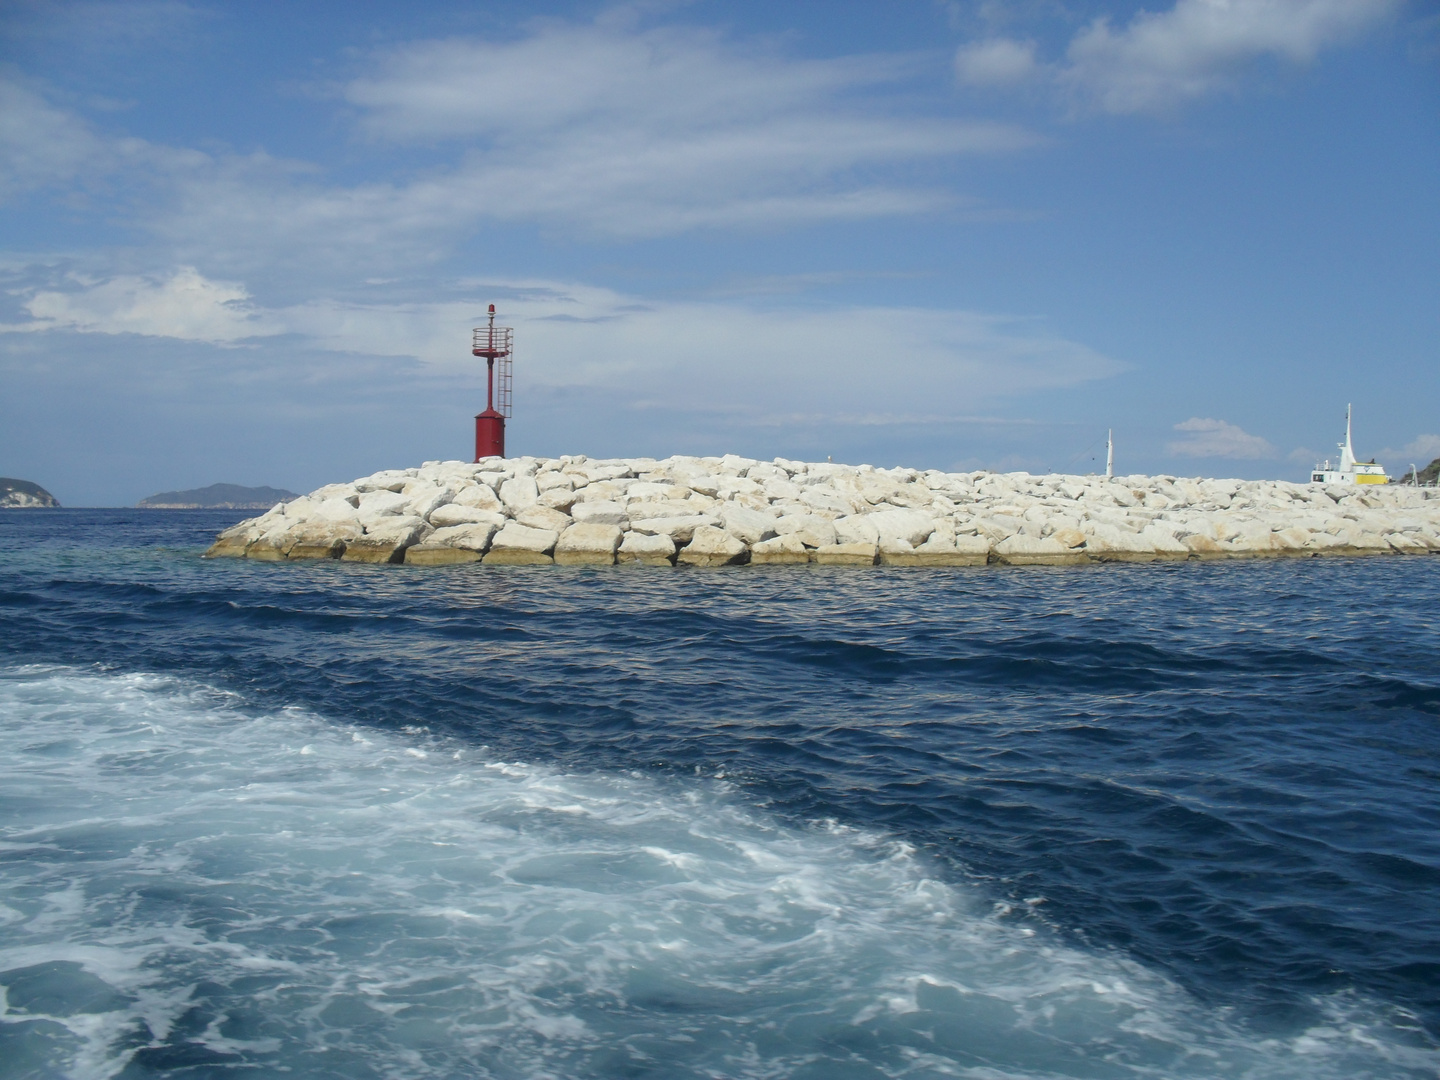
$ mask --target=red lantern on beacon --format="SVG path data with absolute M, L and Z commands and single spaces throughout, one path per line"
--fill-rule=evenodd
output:
M 472 354 L 487 359 L 487 409 L 475 417 L 475 458 L 477 462 L 485 457 L 505 457 L 505 421 L 512 413 L 513 328 L 495 325 L 495 304 L 489 304 L 488 325 L 473 329 Z

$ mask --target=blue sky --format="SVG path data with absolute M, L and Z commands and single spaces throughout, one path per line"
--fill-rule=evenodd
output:
M 469 456 L 484 370 L 467 352 L 468 332 L 492 301 L 518 336 L 511 453 L 617 455 L 734 453 L 924 467 L 1089 471 L 1102 467 L 1105 430 L 1114 427 L 1121 470 L 1297 479 L 1342 435 L 1345 403 L 1355 403 L 1357 450 L 1397 471 L 1440 454 L 1440 10 L 1418 0 L 1216 0 L 827 3 L 29 3 L 9 0 L 0 18 L 0 474 L 39 481 L 68 505 L 127 505 L 152 492 L 222 481 L 306 489 L 384 468 Z

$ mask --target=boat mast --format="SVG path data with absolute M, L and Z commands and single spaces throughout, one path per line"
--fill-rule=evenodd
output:
M 1356 463 L 1353 452 L 1351 426 L 1351 405 L 1347 404 L 1346 435 L 1346 441 L 1340 446 L 1341 456 L 1339 468 L 1341 472 L 1352 472 Z

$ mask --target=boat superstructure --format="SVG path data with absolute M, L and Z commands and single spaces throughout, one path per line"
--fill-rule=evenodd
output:
M 1357 462 L 1353 450 L 1351 423 L 1351 406 L 1347 404 L 1346 423 L 1346 436 L 1344 442 L 1339 444 L 1340 457 L 1338 465 L 1333 467 L 1329 459 L 1315 465 L 1312 471 L 1311 481 L 1318 483 L 1361 484 L 1389 484 L 1389 478 L 1383 467 L 1373 461 L 1366 463 Z

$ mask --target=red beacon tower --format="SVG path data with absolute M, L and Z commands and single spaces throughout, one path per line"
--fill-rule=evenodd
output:
M 488 325 L 473 329 L 472 354 L 487 359 L 487 409 L 475 417 L 475 461 L 492 456 L 505 457 L 505 421 L 512 413 L 513 328 L 495 325 L 495 305 L 490 303 Z M 496 360 L 500 361 L 497 381 Z

